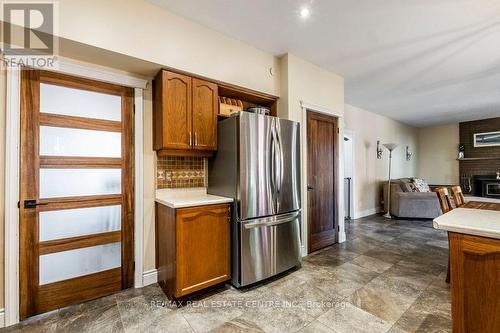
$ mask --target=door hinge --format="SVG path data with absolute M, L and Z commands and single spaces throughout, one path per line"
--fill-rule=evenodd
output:
M 19 209 L 20 207 L 20 201 L 18 201 L 17 206 Z

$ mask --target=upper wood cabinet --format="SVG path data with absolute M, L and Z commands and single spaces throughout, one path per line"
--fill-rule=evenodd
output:
M 192 87 L 193 113 L 193 121 L 192 119 L 194 138 L 194 149 L 201 150 L 217 150 L 217 125 L 218 103 L 218 86 L 213 83 L 197 79 L 193 79 Z
M 218 88 L 216 84 L 169 71 L 161 70 L 155 78 L 154 95 L 154 117 L 153 121 L 154 141 L 154 149 L 163 151 L 167 154 L 174 155 L 196 155 L 204 152 L 217 150 L 217 124 L 218 102 Z

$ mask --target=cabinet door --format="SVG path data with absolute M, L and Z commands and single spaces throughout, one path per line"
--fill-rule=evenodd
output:
M 500 240 L 449 232 L 451 281 L 452 317 L 453 332 L 461 333 L 470 332 L 500 332 Z
M 213 83 L 197 79 L 193 79 L 193 121 L 194 143 L 194 148 L 198 150 L 217 150 L 217 124 L 218 102 L 218 86 Z
M 163 146 L 162 149 L 191 149 L 192 145 L 192 97 L 191 93 L 192 89 L 192 77 L 165 71 L 163 74 L 162 105 L 162 114 L 163 118 L 162 123 Z
M 178 209 L 176 214 L 176 296 L 180 297 L 230 279 L 230 218 L 229 205 L 214 205 L 201 207 Z

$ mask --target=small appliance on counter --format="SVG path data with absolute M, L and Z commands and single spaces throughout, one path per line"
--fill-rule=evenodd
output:
M 301 241 L 300 237 L 301 223 L 300 144 L 300 129 L 298 123 L 291 121 L 249 112 L 241 112 L 218 123 L 218 150 L 213 158 L 209 159 L 208 193 L 233 198 L 231 227 L 232 249 L 232 284 L 237 287 L 244 287 L 278 274 L 299 265 L 301 260 Z

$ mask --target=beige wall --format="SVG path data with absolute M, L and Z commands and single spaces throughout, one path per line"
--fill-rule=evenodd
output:
M 144 193 L 143 236 L 143 270 L 146 271 L 155 269 L 155 206 L 155 169 L 155 164 L 156 156 L 153 150 L 153 120 L 152 97 L 152 90 L 150 84 L 148 89 L 144 91 L 143 100 L 143 132 L 143 161 L 144 183 L 143 189 Z
M 6 92 L 6 71 L 5 73 L 3 62 L 0 61 L 0 241 L 0 304 L 0 308 L 4 308 L 4 287 L 3 289 L 4 281 L 4 245 L 3 238 L 4 240 L 5 212 L 4 208 L 5 198 L 5 147 L 5 140 L 6 132 L 5 128 L 6 114 L 6 100 L 5 96 Z
M 444 185 L 459 184 L 459 163 L 456 159 L 458 156 L 459 134 L 459 123 L 444 125 L 419 129 L 419 176 L 431 184 L 440 185 Z
M 354 132 L 354 216 L 358 217 L 373 214 L 380 206 L 380 183 L 388 179 L 388 152 L 384 147 L 383 158 L 379 160 L 376 156 L 376 144 L 378 139 L 381 143 L 396 143 L 400 145 L 393 151 L 392 168 L 392 178 L 418 176 L 418 129 L 377 114 L 346 104 L 345 109 L 345 128 Z M 405 149 L 407 145 L 414 154 L 410 162 L 405 160 Z
M 123 54 L 140 59 L 230 83 L 239 85 L 275 95 L 279 95 L 279 61 L 273 56 L 234 39 L 173 14 L 146 1 L 136 0 L 66 0 L 59 2 L 59 35 L 68 39 Z M 274 68 L 275 76 L 271 75 L 269 69 Z
M 344 110 L 344 79 L 340 76 L 301 59 L 291 54 L 287 54 L 281 58 L 281 92 L 286 96 L 284 105 L 280 105 L 279 112 L 282 117 L 301 122 L 303 113 L 300 102 L 301 101 L 319 106 L 338 114 L 343 114 Z

